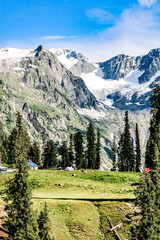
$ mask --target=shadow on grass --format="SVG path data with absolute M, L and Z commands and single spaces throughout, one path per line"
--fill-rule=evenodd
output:
M 63 201 L 67 200 L 66 201 L 70 200 L 75 201 L 82 201 L 97 202 L 110 201 L 110 202 L 114 201 L 121 202 L 132 202 L 136 200 L 132 198 L 128 198 L 116 199 L 117 198 L 114 199 L 110 198 L 112 199 L 108 198 L 107 199 L 105 198 L 97 198 L 99 199 L 95 198 L 96 199 L 90 198 L 47 198 L 43 197 L 45 198 L 41 197 L 32 197 L 32 199 L 36 199 L 43 200 L 43 199 L 48 200 L 65 200 Z

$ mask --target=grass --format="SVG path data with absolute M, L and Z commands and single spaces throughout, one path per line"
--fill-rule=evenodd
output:
M 122 227 L 118 230 L 117 230 L 122 239 L 129 238 L 132 224 L 130 220 L 122 220 L 127 213 L 131 211 L 131 204 L 135 197 L 134 192 L 136 186 L 133 186 L 132 183 L 138 183 L 140 177 L 140 173 L 128 173 L 108 172 L 104 172 L 92 170 L 88 171 L 85 173 L 79 170 L 71 172 L 67 171 L 39 170 L 37 171 L 31 170 L 29 176 L 29 181 L 32 189 L 34 209 L 40 211 L 45 202 L 46 202 L 49 208 L 49 213 L 51 221 L 51 234 L 55 240 L 86 239 L 96 240 L 103 239 L 112 240 L 116 239 L 115 235 L 109 232 L 110 227 L 106 217 L 108 216 L 114 226 L 122 222 Z M 0 173 L 0 189 L 3 189 L 5 181 L 15 176 L 12 174 Z M 1 197 L 0 203 L 4 205 L 3 200 Z

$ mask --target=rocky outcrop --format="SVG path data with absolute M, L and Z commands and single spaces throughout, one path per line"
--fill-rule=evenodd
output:
M 144 83 L 148 81 L 159 71 L 160 71 L 160 49 L 158 48 L 159 49 L 154 49 L 149 52 L 146 56 L 143 56 L 142 60 L 141 58 L 141 63 L 139 67 L 140 70 L 145 72 L 139 77 L 139 82 L 140 84 Z
M 22 79 L 23 82 L 28 85 L 37 88 L 35 89 L 40 89 L 46 92 L 53 92 L 56 88 L 60 90 L 64 95 L 68 94 L 68 99 L 71 103 L 76 105 L 82 108 L 89 108 L 91 107 L 96 108 L 97 103 L 96 99 L 86 86 L 84 82 L 81 78 L 75 76 L 62 65 L 54 54 L 47 50 L 43 46 L 39 46 L 35 51 L 35 56 L 25 59 L 20 62 L 20 66 L 25 69 L 23 78 Z
M 95 70 L 96 68 L 95 64 L 93 62 L 89 61 L 89 59 L 84 56 L 80 53 L 75 51 L 73 51 L 69 49 L 50 49 L 50 51 L 54 53 L 63 65 L 74 74 L 74 75 L 79 76 L 83 73 L 89 73 Z M 70 64 L 67 64 L 68 63 Z
M 104 79 L 110 79 L 117 80 L 121 78 L 125 78 L 128 74 L 129 73 L 134 70 L 138 68 L 140 64 L 141 60 L 141 57 L 133 57 L 122 54 L 117 56 L 116 56 L 105 62 L 99 63 L 100 68 L 101 68 L 104 73 Z

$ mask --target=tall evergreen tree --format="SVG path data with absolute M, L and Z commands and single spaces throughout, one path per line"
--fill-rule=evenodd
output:
M 44 154 L 43 152 L 44 158 L 43 167 L 45 168 L 49 168 L 56 167 L 57 165 L 57 151 L 53 141 L 51 140 L 49 140 L 46 145 L 45 149 L 44 150 Z
M 28 134 L 25 130 L 23 126 L 21 113 L 17 112 L 16 126 L 12 131 L 10 137 L 9 135 L 8 144 L 8 164 L 17 164 L 18 158 L 19 153 L 21 144 L 19 141 L 19 136 L 21 133 L 21 138 L 23 139 L 24 145 L 25 148 L 29 150 L 28 151 L 29 153 L 30 145 L 30 140 Z
M 118 145 L 118 165 L 117 163 L 118 167 L 118 171 L 122 171 L 120 172 L 126 171 L 125 160 L 124 162 L 124 157 L 123 157 L 125 153 L 124 152 L 124 146 L 123 148 L 124 144 L 124 134 L 121 134 L 120 139 Z
M 98 127 L 97 134 L 96 151 L 96 155 L 95 164 L 95 168 L 98 169 L 100 168 L 101 159 L 100 155 L 101 151 L 101 147 L 100 134 L 100 130 Z
M 150 134 L 149 139 L 147 143 L 147 146 L 145 158 L 145 163 L 146 167 L 152 168 L 153 166 L 154 148 L 154 144 L 157 144 L 158 149 L 160 152 L 160 86 L 157 86 L 154 90 L 154 92 L 150 100 L 151 100 L 151 112 L 152 116 L 150 124 Z
M 86 168 L 84 157 L 84 151 L 83 140 L 83 136 L 81 132 L 79 131 L 77 131 L 74 136 L 74 142 L 75 156 L 75 160 L 76 168 L 80 169 L 81 168 Z
M 136 226 L 136 230 L 133 232 L 133 236 L 132 239 L 134 240 L 138 239 L 139 240 L 156 240 L 160 239 L 160 180 L 159 167 L 160 167 L 159 163 L 159 159 L 160 155 L 157 145 L 155 143 L 154 148 L 154 153 L 155 155 L 153 159 L 153 168 L 151 172 L 149 173 L 145 173 L 141 179 L 140 185 L 136 193 L 136 204 L 140 207 L 141 211 L 141 213 L 140 211 L 141 217 L 140 222 L 138 226 Z
M 139 130 L 137 122 L 136 125 L 136 129 L 135 133 L 136 137 L 135 139 L 136 145 L 136 172 L 140 172 L 141 164 L 141 150 L 140 145 Z
M 119 155 L 118 157 L 119 171 L 125 171 L 129 172 L 130 171 L 134 171 L 135 169 L 135 157 L 133 145 L 132 140 L 131 142 L 130 128 L 128 115 L 128 111 L 126 111 L 125 114 L 125 125 L 124 132 L 121 136 L 119 149 L 118 153 Z M 119 165 L 122 164 L 122 166 Z
M 74 160 L 74 143 L 73 134 L 70 134 L 69 150 L 69 157 L 70 165 L 73 166 Z
M 137 226 L 132 238 L 133 239 L 157 240 L 160 239 L 160 175 L 159 171 L 160 167 L 160 85 L 155 89 L 151 99 L 151 103 L 152 111 L 151 109 L 152 117 L 150 124 L 150 134 L 146 150 L 146 163 L 147 167 L 151 167 L 152 169 L 149 173 L 145 173 L 142 178 L 140 186 L 137 190 L 136 197 L 137 203 L 140 207 L 141 211 L 141 217 L 139 225 Z
M 5 209 L 7 213 L 7 218 L 4 225 L 9 232 L 9 239 L 18 240 L 35 240 L 39 239 L 38 235 L 38 231 L 37 220 L 36 220 L 31 207 L 31 191 L 29 186 L 28 177 L 28 173 L 27 158 L 29 147 L 28 143 L 26 143 L 26 138 L 23 136 L 27 135 L 23 127 L 21 114 L 17 113 L 17 117 L 16 130 L 17 132 L 15 144 L 15 160 L 13 159 L 16 164 L 18 171 L 15 175 L 15 177 L 8 182 L 4 191 L 5 195 L 5 200 L 6 204 Z
M 1 148 L 2 154 L 2 162 L 4 163 L 8 163 L 8 139 L 3 133 L 2 138 L 2 144 Z
M 2 138 L 3 134 L 2 129 L 2 123 L 0 121 L 0 165 L 2 162 Z
M 60 153 L 62 161 L 61 162 L 61 166 L 64 170 L 66 167 L 70 167 L 71 165 L 69 158 L 69 153 L 67 143 L 66 141 L 63 141 L 61 146 L 60 149 Z
M 41 210 L 38 220 L 39 232 L 39 236 L 41 240 L 51 240 L 51 238 L 49 234 L 50 229 L 50 225 L 49 227 L 50 221 L 48 211 L 47 205 L 45 202 L 44 208 L 45 209 Z
M 117 161 L 117 153 L 115 140 L 115 136 L 114 136 L 112 148 L 112 158 L 113 166 L 112 171 L 116 171 Z
M 88 127 L 87 130 L 87 152 L 88 168 L 91 169 L 95 169 L 96 166 L 95 163 L 96 165 L 95 160 L 96 156 L 95 141 L 95 136 L 94 127 L 92 123 L 90 122 Z
M 41 153 L 40 148 L 37 142 L 35 140 L 32 146 L 31 144 L 31 146 L 29 154 L 29 158 L 35 163 L 39 166 L 43 165 L 42 164 L 41 159 Z

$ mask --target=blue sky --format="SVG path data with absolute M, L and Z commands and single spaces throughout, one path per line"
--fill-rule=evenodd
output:
M 116 0 L 78 0 L 11 0 L 0 0 L 0 47 L 35 48 L 40 44 L 41 44 L 48 48 L 66 47 L 80 51 L 94 61 L 105 60 L 117 54 L 122 53 L 134 55 L 140 54 L 144 54 L 152 48 L 160 47 L 160 9 L 159 0 L 133 0 L 135 1 L 123 0 L 120 1 Z

